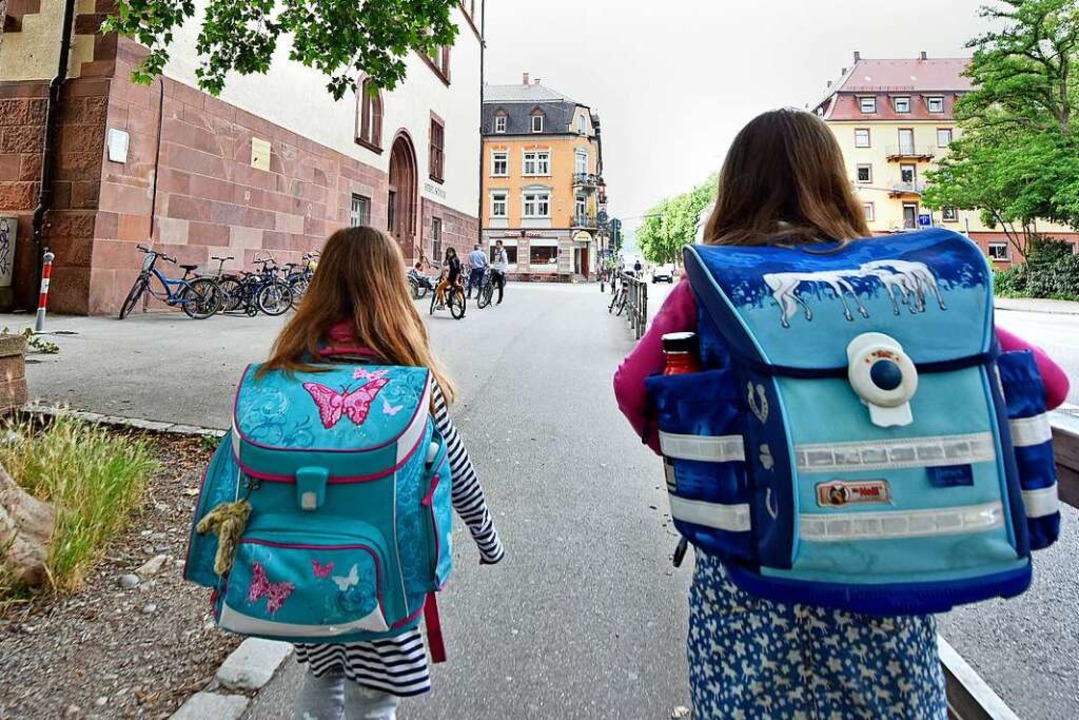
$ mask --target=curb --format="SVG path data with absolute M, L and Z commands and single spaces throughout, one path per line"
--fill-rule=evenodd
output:
M 1076 308 L 1057 308 L 1050 306 L 1042 306 L 1033 305 L 1029 307 L 1008 304 L 1002 305 L 994 303 L 994 310 L 1001 312 L 1021 312 L 1033 314 L 1039 314 L 1069 316 L 1079 316 L 1079 303 L 1075 303 Z
M 293 646 L 289 643 L 248 637 L 237 649 L 232 652 L 216 672 L 214 678 L 206 688 L 192 696 L 174 713 L 170 716 L 168 720 L 239 720 L 247 710 L 253 696 L 273 679 L 280 668 L 293 653 Z
M 215 428 L 202 427 L 118 416 L 111 416 L 93 412 L 73 410 L 69 408 L 38 404 L 28 404 L 19 410 L 27 414 L 53 418 L 60 417 L 71 418 L 93 423 L 145 431 L 193 436 L 221 438 L 225 435 L 226 431 Z

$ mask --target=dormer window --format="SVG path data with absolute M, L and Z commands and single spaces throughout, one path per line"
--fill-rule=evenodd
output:
M 542 133 L 544 129 L 544 117 L 541 111 L 535 111 L 531 117 L 531 131 L 534 133 Z
M 910 113 L 911 109 L 911 101 L 910 97 L 903 96 L 905 97 L 897 97 L 893 98 L 893 105 L 896 113 Z
M 927 108 L 930 113 L 944 113 L 944 96 L 932 96 L 927 98 Z
M 579 135 L 586 135 L 586 124 L 585 119 L 583 115 L 578 115 L 577 120 L 577 131 Z
M 507 116 L 503 114 L 495 115 L 494 122 L 494 132 L 500 134 L 506 133 L 507 123 Z
M 861 97 L 859 100 L 860 111 L 864 114 L 874 114 L 877 112 L 876 103 L 876 97 Z

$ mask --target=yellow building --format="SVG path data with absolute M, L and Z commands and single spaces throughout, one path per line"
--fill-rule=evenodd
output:
M 520 85 L 485 85 L 483 111 L 482 223 L 485 248 L 501 239 L 507 251 L 511 275 L 520 279 L 569 280 L 575 277 L 587 278 L 595 272 L 598 236 L 605 209 L 599 117 L 587 107 L 525 75 Z
M 829 84 L 828 96 L 815 107 L 815 112 L 829 124 L 842 147 L 852 181 L 863 204 L 871 230 L 881 234 L 932 226 L 948 227 L 974 238 L 992 260 L 1005 266 L 1018 259 L 1002 230 L 985 227 L 976 211 L 961 211 L 951 207 L 932 212 L 921 203 L 928 170 L 933 169 L 960 133 L 953 114 L 957 100 L 972 89 L 970 79 L 962 75 L 970 60 L 963 58 L 929 59 L 924 51 L 918 59 L 864 59 L 856 51 L 852 68 L 844 71 L 838 84 Z M 1079 237 L 1071 229 L 1040 223 L 1038 229 L 1074 243 Z

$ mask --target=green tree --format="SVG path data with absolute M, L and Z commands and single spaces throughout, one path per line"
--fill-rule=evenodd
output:
M 718 178 L 714 176 L 688 192 L 662 201 L 648 211 L 637 231 L 637 243 L 646 259 L 654 263 L 680 262 L 683 247 L 694 242 L 701 213 L 714 200 Z
M 981 15 L 992 23 L 993 29 L 967 43 L 975 52 L 967 74 L 976 88 L 960 100 L 955 111 L 963 135 L 954 141 L 936 171 L 929 173 L 925 204 L 934 209 L 949 206 L 978 211 L 986 225 L 1001 228 L 1017 251 L 1023 252 L 1038 233 L 1037 221 L 1041 219 L 1079 226 L 1079 139 L 1075 134 L 1075 111 L 1079 96 L 1079 8 L 1074 0 L 1004 0 L 996 5 L 982 8 Z
M 329 76 L 327 89 L 339 100 L 348 89 L 354 89 L 361 73 L 370 76 L 378 87 L 392 89 L 406 77 L 405 56 L 414 50 L 427 55 L 454 41 L 458 29 L 451 19 L 451 10 L 459 4 L 453 0 L 207 0 L 195 48 L 201 61 L 196 72 L 200 88 L 213 94 L 221 93 L 230 72 L 249 74 L 266 72 L 279 45 L 288 47 L 288 57 Z M 196 0 L 119 0 L 114 14 L 105 23 L 104 30 L 130 36 L 149 48 L 150 53 L 133 73 L 135 81 L 148 82 L 161 73 L 168 60 L 176 29 L 196 17 Z

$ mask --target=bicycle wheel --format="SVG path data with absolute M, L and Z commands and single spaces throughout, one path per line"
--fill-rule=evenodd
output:
M 216 281 L 221 292 L 220 312 L 231 312 L 240 308 L 243 302 L 243 286 L 240 280 L 232 276 L 224 276 Z
M 221 291 L 215 282 L 209 278 L 198 278 L 191 281 L 180 295 L 180 303 L 185 314 L 194 319 L 205 319 L 219 312 L 223 304 L 221 300 Z
M 288 310 L 292 303 L 292 295 L 288 285 L 281 280 L 272 280 L 263 285 L 258 291 L 255 298 L 258 309 L 269 316 L 279 316 Z
M 289 277 L 288 282 L 289 288 L 291 292 L 293 304 L 297 304 L 306 292 L 309 286 L 309 279 L 301 274 L 297 273 Z
M 135 307 L 142 295 L 146 290 L 149 284 L 148 277 L 144 275 L 140 275 L 133 285 L 120 310 L 119 315 L 120 320 L 125 319 Z
M 451 290 L 447 299 L 447 303 L 452 317 L 458 320 L 462 319 L 465 315 L 466 305 L 466 301 L 464 291 L 459 288 Z
M 490 306 L 492 300 L 494 288 L 493 282 L 488 281 L 480 288 L 477 299 L 477 307 L 483 309 Z
M 616 316 L 621 316 L 626 307 L 627 301 L 627 294 L 623 293 L 620 298 L 617 308 Z

